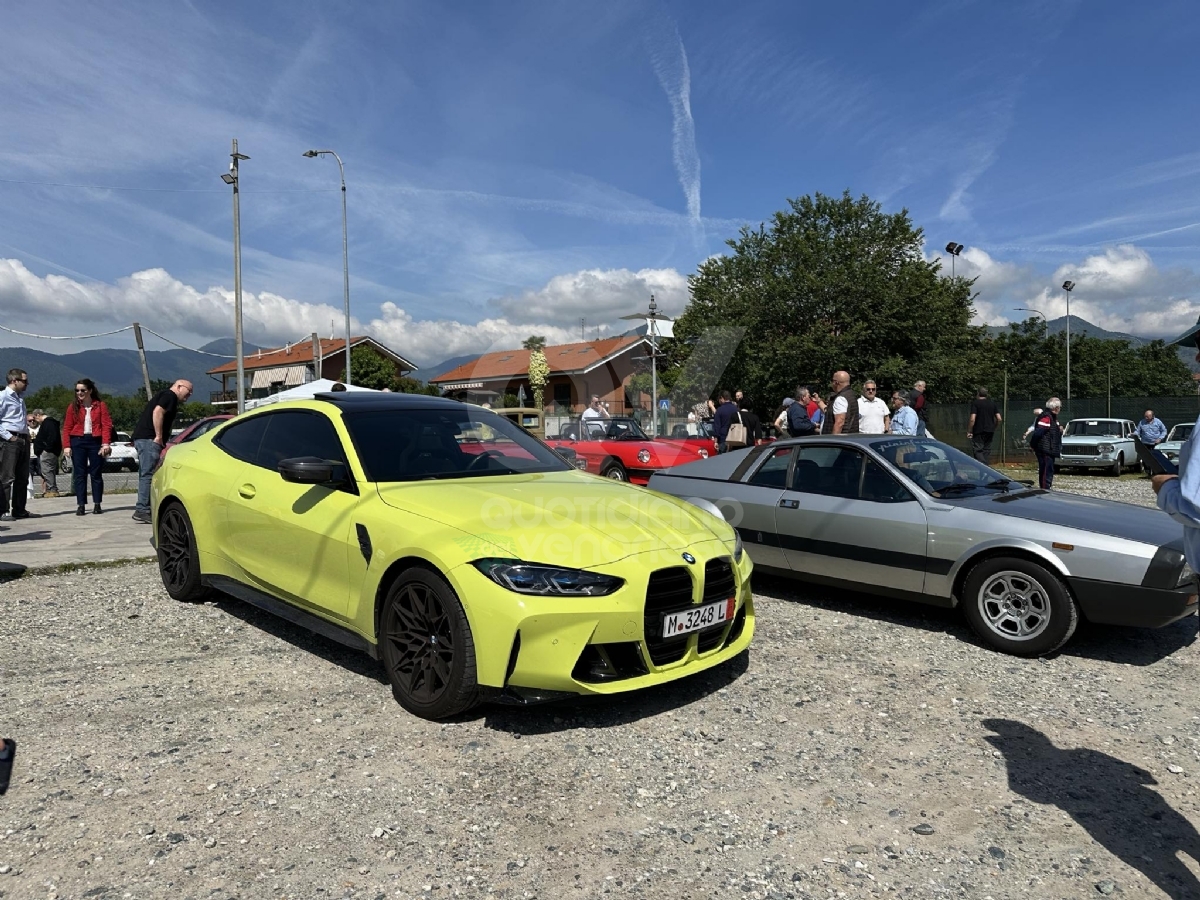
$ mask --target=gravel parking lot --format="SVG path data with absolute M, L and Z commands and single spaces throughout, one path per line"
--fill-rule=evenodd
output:
M 634 897 L 663 898 L 992 897 L 1200 897 L 1200 720 L 1195 617 L 1157 632 L 1087 627 L 1054 659 L 1019 660 L 983 649 L 956 613 L 766 579 L 756 580 L 759 631 L 749 654 L 724 669 L 639 695 L 529 708 L 487 706 L 447 725 L 424 722 L 401 711 L 373 662 L 233 601 L 188 606 L 170 602 L 152 565 L 136 565 L 19 579 L 3 586 L 0 626 L 0 731 L 20 744 L 12 786 L 0 802 L 0 898 Z M 1060 486 L 1149 503 L 1146 480 L 1062 476 Z

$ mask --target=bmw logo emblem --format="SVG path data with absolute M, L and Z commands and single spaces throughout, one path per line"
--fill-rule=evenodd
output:
M 696 562 L 696 558 L 691 554 L 687 552 L 682 553 L 682 558 L 689 564 L 693 564 Z

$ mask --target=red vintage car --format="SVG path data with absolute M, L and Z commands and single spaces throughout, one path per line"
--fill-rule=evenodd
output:
M 688 432 L 689 424 L 676 424 L 669 435 L 661 437 L 660 440 L 677 443 L 694 450 L 703 458 L 716 453 L 716 444 L 711 431 L 711 420 L 704 419 L 689 425 L 696 431 L 695 435 Z
M 179 444 L 188 442 L 212 430 L 234 416 L 230 414 L 219 414 L 204 418 L 186 427 L 178 434 L 172 436 L 162 448 L 156 469 L 162 466 L 164 458 L 171 448 Z
M 558 438 L 548 438 L 546 443 L 556 449 L 563 448 L 574 449 L 577 459 L 585 461 L 587 471 L 617 480 L 645 485 L 656 471 L 707 457 L 711 451 L 711 441 L 707 448 L 687 442 L 650 439 L 631 417 L 611 417 L 574 420 L 561 429 Z

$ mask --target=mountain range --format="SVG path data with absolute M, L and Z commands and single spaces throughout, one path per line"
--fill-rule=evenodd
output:
M 71 386 L 81 377 L 91 377 L 103 394 L 125 396 L 140 394 L 144 389 L 140 362 L 136 349 L 101 348 L 60 355 L 24 347 L 0 348 L 0 372 L 16 367 L 29 373 L 31 391 L 49 385 Z M 208 370 L 234 357 L 235 348 L 233 339 L 220 339 L 205 345 L 198 351 L 179 349 L 145 352 L 150 378 L 171 381 L 185 377 L 195 385 L 195 399 L 206 400 L 210 391 L 219 390 L 220 382 L 205 374 Z M 1071 316 L 1071 333 L 1102 339 L 1126 340 L 1135 347 L 1147 343 L 1151 339 L 1128 334 L 1108 331 L 1076 316 Z M 463 354 L 417 370 L 413 375 L 426 382 L 472 359 L 476 356 Z M 1194 371 L 1200 371 L 1191 348 L 1179 348 L 1181 359 Z M 1066 329 L 1066 316 L 1047 321 L 1047 333 L 1054 334 Z M 994 337 L 1009 331 L 1006 326 L 988 326 L 987 333 Z M 257 345 L 245 343 L 244 352 L 248 356 L 260 349 Z

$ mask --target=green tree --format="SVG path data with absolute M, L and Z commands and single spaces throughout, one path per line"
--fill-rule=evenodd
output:
M 816 194 L 789 201 L 787 208 L 776 213 L 768 226 L 742 229 L 738 237 L 727 242 L 732 252 L 706 260 L 689 280 L 693 300 L 674 326 L 674 339 L 663 343 L 670 360 L 664 380 L 688 360 L 692 347 L 706 330 L 730 325 L 746 329 L 738 348 L 724 372 L 710 374 L 718 381 L 712 388 L 743 389 L 761 408 L 791 394 L 798 382 L 826 386 L 833 370 L 846 369 L 856 384 L 871 376 L 884 387 L 908 386 L 919 377 L 929 381 L 932 399 L 948 401 L 968 398 L 980 374 L 976 353 L 985 330 L 972 326 L 972 281 L 941 276 L 938 263 L 927 261 L 922 254 L 923 236 L 905 210 L 888 214 L 866 196 L 855 200 L 848 192 L 839 197 Z
M 381 391 L 385 388 L 395 390 L 397 379 L 395 364 L 366 345 L 360 345 L 351 349 L 351 363 L 353 384 Z M 345 381 L 345 369 L 343 367 L 339 379 Z
M 437 386 L 428 384 L 417 379 L 407 376 L 403 376 L 397 379 L 393 389 L 398 392 L 414 394 L 422 394 L 436 396 L 441 396 L 441 390 Z
M 522 345 L 523 349 L 532 351 L 535 350 L 543 350 L 546 346 L 546 339 L 544 336 L 532 335 L 523 341 Z
M 540 339 L 542 346 L 531 347 L 528 375 L 531 389 L 533 393 L 533 403 L 535 408 L 539 410 L 544 409 L 544 389 L 548 381 L 550 372 L 542 347 L 545 339 Z M 535 339 L 531 338 L 525 342 L 526 346 Z

